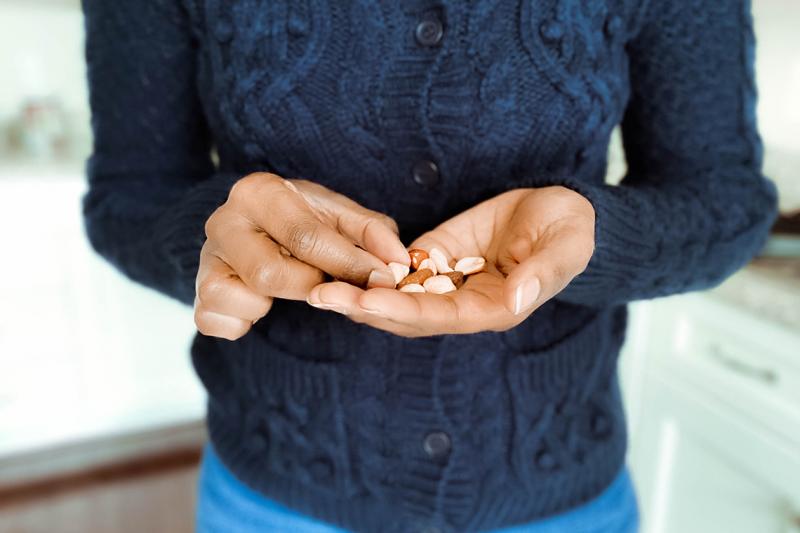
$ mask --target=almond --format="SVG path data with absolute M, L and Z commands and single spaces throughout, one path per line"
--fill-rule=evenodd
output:
M 409 266 L 394 262 L 389 262 L 388 266 L 391 270 L 394 276 L 396 284 L 405 278 L 409 273 Z
M 447 258 L 443 252 L 437 248 L 432 248 L 429 253 L 429 256 L 436 266 L 438 273 L 442 273 L 452 272 L 453 270 L 449 265 Z
M 428 258 L 429 259 L 425 259 L 420 263 L 418 271 L 419 270 L 426 269 L 430 269 L 433 273 L 435 276 L 438 272 L 437 266 L 432 259 Z
M 427 290 L 421 285 L 417 283 L 411 283 L 401 287 L 399 290 L 402 292 L 413 293 L 423 293 Z
M 473 274 L 482 271 L 485 265 L 485 259 L 482 257 L 464 257 L 457 261 L 454 270 L 460 271 L 465 275 Z
M 450 278 L 445 275 L 438 275 L 427 278 L 423 284 L 424 289 L 428 292 L 436 294 L 442 294 L 455 291 L 456 287 Z
M 408 252 L 411 259 L 411 268 L 415 270 L 420 270 L 419 266 L 422 261 L 429 258 L 429 254 L 425 250 L 419 249 L 413 249 Z
M 397 287 L 401 289 L 405 286 L 411 284 L 418 284 L 422 285 L 426 280 L 434 275 L 430 269 L 425 268 L 409 274 L 398 283 Z
M 454 271 L 447 272 L 443 274 L 449 278 L 453 283 L 457 289 L 461 287 L 464 283 L 464 279 L 465 277 L 463 273 L 459 271 L 453 270 Z

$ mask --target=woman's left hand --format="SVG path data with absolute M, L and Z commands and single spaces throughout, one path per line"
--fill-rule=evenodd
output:
M 420 236 L 409 248 L 439 249 L 451 260 L 471 256 L 482 256 L 488 261 L 484 272 L 471 275 L 460 289 L 444 294 L 408 293 L 386 288 L 361 289 L 348 283 L 336 281 L 317 285 L 309 293 L 308 304 L 342 313 L 353 320 L 406 337 L 413 337 L 452 333 L 470 333 L 482 331 L 503 331 L 518 325 L 538 307 L 564 289 L 569 282 L 586 268 L 594 249 L 595 213 L 590 202 L 575 191 L 559 186 L 511 190 L 479 204 Z

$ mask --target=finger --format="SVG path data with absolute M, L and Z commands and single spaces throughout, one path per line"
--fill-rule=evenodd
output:
M 409 265 L 410 261 L 406 248 L 399 239 L 399 230 L 395 221 L 389 216 L 366 208 L 349 198 L 315 183 L 304 180 L 286 180 L 291 184 L 296 185 L 300 193 L 316 209 L 326 212 L 333 221 L 336 228 L 345 236 L 386 263 L 393 262 Z M 320 197 L 326 201 L 319 201 Z
M 523 258 L 516 267 L 511 268 L 503 289 L 503 298 L 506 308 L 514 314 L 521 314 L 537 307 L 560 292 L 579 274 L 585 269 L 591 254 L 591 245 L 583 232 L 566 228 L 546 235 L 535 242 L 525 242 L 526 237 L 522 236 L 510 244 L 510 249 L 522 250 L 528 248 L 529 254 L 517 254 Z
M 471 333 L 486 330 L 507 329 L 509 320 L 508 313 L 500 302 L 500 287 L 503 280 L 488 273 L 481 273 L 470 277 L 459 290 L 443 294 L 423 293 L 406 293 L 383 289 L 375 289 L 366 291 L 359 301 L 360 307 L 370 310 L 378 316 L 389 317 L 395 322 L 408 325 L 421 324 L 429 331 L 436 333 Z
M 419 335 L 428 335 L 450 333 L 469 333 L 486 330 L 506 330 L 514 320 L 502 304 L 502 278 L 489 273 L 481 273 L 470 278 L 460 290 L 445 294 L 419 293 L 406 293 L 391 289 L 377 288 L 355 293 L 334 284 L 321 284 L 322 290 L 312 289 L 312 293 L 318 300 L 332 309 L 348 315 L 352 319 L 372 323 L 384 321 L 392 323 L 396 329 L 414 330 Z
M 398 335 L 408 337 L 416 337 L 428 334 L 415 326 L 407 326 L 365 311 L 358 304 L 359 298 L 366 291 L 347 283 L 335 281 L 321 284 L 311 290 L 308 300 L 309 304 L 320 309 L 337 312 L 345 315 L 353 321 L 361 323 Z
M 194 318 L 195 323 L 199 332 L 205 335 L 223 338 L 230 340 L 235 340 L 245 335 L 250 329 L 252 325 L 250 321 L 226 315 L 204 310 L 200 307 L 195 307 Z
M 322 271 L 298 259 L 282 253 L 279 244 L 275 243 L 268 235 L 243 218 L 230 218 L 220 222 L 210 229 L 210 237 L 216 243 L 214 252 L 228 264 L 250 290 L 261 296 L 298 300 L 305 300 L 311 288 L 324 280 L 324 275 Z
M 295 188 L 286 185 L 287 181 L 282 179 L 278 181 L 272 180 L 260 196 L 270 198 L 268 210 L 263 206 L 249 210 L 255 221 L 276 241 L 288 249 L 292 255 L 301 261 L 318 268 L 336 278 L 361 286 L 366 285 L 370 274 L 373 270 L 386 268 L 386 264 L 374 255 L 356 246 L 352 241 L 321 221 L 319 216 L 315 213 Z
M 377 213 L 370 211 L 361 212 L 355 210 L 351 211 L 342 211 L 338 220 L 338 226 L 342 234 L 386 263 L 395 262 L 406 265 L 410 265 L 410 257 L 396 230 L 396 224 L 390 225 L 385 219 L 392 220 L 387 217 L 381 216 Z
M 209 311 L 254 322 L 267 314 L 272 304 L 272 298 L 263 296 L 248 288 L 230 266 L 212 253 L 205 251 L 201 251 L 201 259 L 196 282 L 197 305 L 201 307 L 203 311 Z

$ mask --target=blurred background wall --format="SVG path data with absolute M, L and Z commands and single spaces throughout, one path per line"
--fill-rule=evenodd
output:
M 194 328 L 190 309 L 127 280 L 92 252 L 83 234 L 79 203 L 86 186 L 82 168 L 91 146 L 83 54 L 82 18 L 77 0 L 0 0 L 0 230 L 4 251 L 0 269 L 0 531 L 34 532 L 43 531 L 191 531 L 195 464 L 205 436 L 202 423 L 204 395 L 189 365 L 188 348 Z M 761 258 L 712 291 L 634 304 L 621 370 L 631 435 L 630 462 L 639 489 L 645 532 L 800 532 L 800 257 L 796 222 L 779 228 Z M 781 210 L 788 219 L 800 209 L 800 4 L 794 0 L 753 0 L 757 38 L 758 116 L 765 147 L 765 173 L 779 184 Z M 609 181 L 615 181 L 625 169 L 617 135 L 609 155 Z M 53 329 L 43 336 L 41 322 Z

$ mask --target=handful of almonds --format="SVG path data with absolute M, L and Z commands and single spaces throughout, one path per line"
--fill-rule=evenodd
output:
M 467 276 L 480 272 L 484 269 L 485 261 L 484 257 L 465 257 L 460 259 L 451 267 L 444 253 L 436 248 L 432 248 L 429 252 L 421 249 L 413 249 L 409 251 L 411 267 L 395 262 L 387 264 L 394 275 L 396 288 L 403 292 L 410 292 L 443 294 L 456 290 L 462 286 Z

